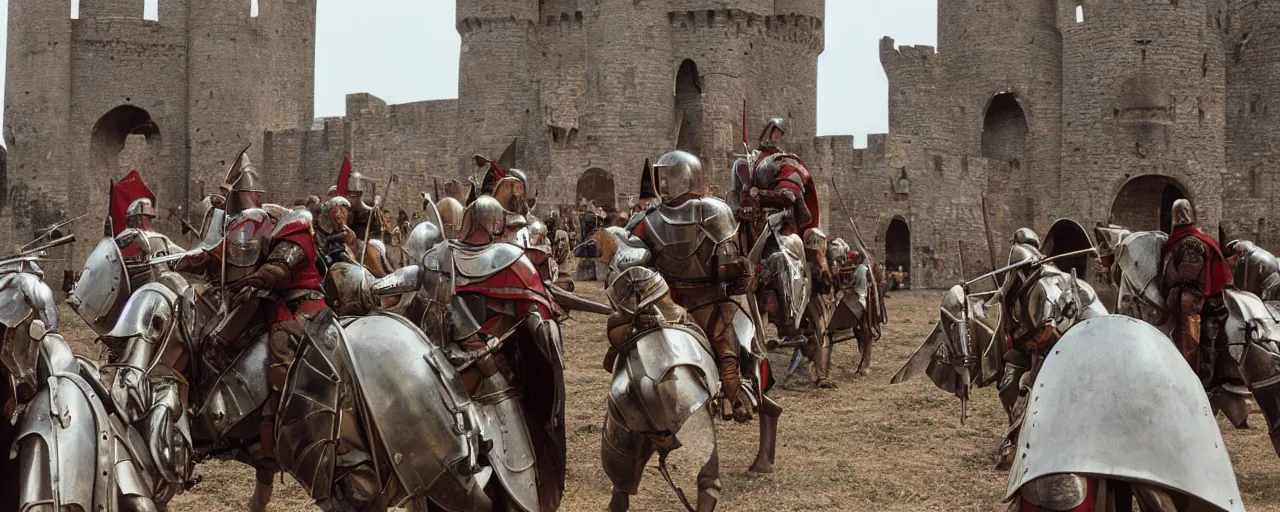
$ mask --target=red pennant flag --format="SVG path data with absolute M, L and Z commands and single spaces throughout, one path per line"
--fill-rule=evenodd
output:
M 125 229 L 126 215 L 128 208 L 135 200 L 144 198 L 152 200 L 153 207 L 157 205 L 154 193 L 150 190 L 142 179 L 139 172 L 135 168 L 112 187 L 110 205 L 110 214 L 112 222 L 113 236 L 118 235 Z
M 348 195 L 349 185 L 349 179 L 352 173 L 352 166 L 349 155 L 344 155 L 344 159 L 337 182 L 337 195 L 340 197 L 344 197 Z

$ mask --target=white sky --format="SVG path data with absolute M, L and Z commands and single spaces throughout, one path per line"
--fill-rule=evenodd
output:
M 394 103 L 456 97 L 459 45 L 454 16 L 456 0 L 318 0 L 316 87 L 316 117 L 344 115 L 347 93 L 368 92 Z M 865 145 L 865 134 L 887 131 L 887 81 L 878 60 L 878 40 L 888 34 L 900 44 L 936 44 L 936 0 L 827 0 L 826 29 L 826 48 L 819 62 L 818 101 L 818 131 L 820 135 L 856 134 L 858 146 Z M 1 0 L 0 29 L 7 30 L 8 0 Z M 147 15 L 153 15 L 156 0 L 146 0 Z M 0 39 L 0 63 L 5 58 L 4 39 Z

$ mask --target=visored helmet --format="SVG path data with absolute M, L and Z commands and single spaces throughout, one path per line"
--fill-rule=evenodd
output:
M 653 166 L 654 180 L 656 187 L 657 195 L 665 201 L 677 198 L 694 190 L 695 179 L 701 174 L 702 166 L 700 159 L 696 156 L 684 151 L 677 150 L 663 154 Z
M 258 168 L 252 163 L 246 149 L 239 156 L 228 176 L 228 181 L 230 189 L 227 201 L 227 214 L 234 216 L 250 209 L 261 208 L 263 204 L 262 197 L 264 190 L 261 184 Z
M 641 266 L 634 266 L 616 273 L 610 281 L 605 293 L 613 307 L 629 315 L 633 315 L 646 307 L 655 303 L 668 293 L 669 287 L 664 278 L 655 270 Z
M 141 198 L 133 201 L 126 210 L 126 227 L 130 228 L 149 229 L 150 220 L 156 217 L 156 210 L 151 200 L 147 198 Z
M 481 195 L 467 207 L 463 215 L 460 240 L 471 245 L 485 245 L 493 242 L 501 236 L 506 230 L 506 212 L 498 201 L 489 195 Z
M 1030 228 L 1023 227 L 1015 231 L 1012 236 L 1011 241 L 1016 244 L 1021 244 L 1028 245 L 1037 249 L 1041 249 L 1041 244 L 1040 237 Z
M 758 147 L 776 147 L 778 143 L 784 137 L 787 130 L 787 122 L 785 118 L 778 117 L 774 117 L 767 120 L 766 124 L 762 130 L 758 139 Z

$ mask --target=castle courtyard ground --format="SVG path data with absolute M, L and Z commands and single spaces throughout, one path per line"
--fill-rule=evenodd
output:
M 874 350 L 874 368 L 868 377 L 855 376 L 856 348 L 848 343 L 837 346 L 835 365 L 839 389 L 815 390 L 798 382 L 774 394 L 785 410 L 781 422 L 775 473 L 758 477 L 745 471 L 754 458 L 758 425 L 719 423 L 723 496 L 718 511 L 999 511 L 1007 474 L 992 469 L 993 452 L 1007 423 L 993 389 L 975 390 L 968 425 L 959 425 L 959 401 L 934 387 L 927 379 L 889 386 L 888 380 L 936 322 L 939 291 L 892 292 L 887 300 L 891 321 Z M 609 377 L 600 367 L 606 346 L 602 332 L 603 317 L 579 313 L 564 326 L 569 464 L 563 511 L 606 511 L 611 485 L 599 466 L 600 429 Z M 1280 462 L 1261 428 L 1262 418 L 1254 406 L 1250 430 L 1236 431 L 1220 420 L 1248 511 L 1280 511 Z M 240 463 L 214 461 L 198 466 L 204 481 L 171 503 L 170 510 L 206 512 L 242 511 L 253 489 L 253 471 Z M 676 511 L 682 508 L 651 462 L 639 495 L 632 500 L 632 511 Z M 303 490 L 286 477 L 277 487 L 271 506 L 272 511 L 314 511 Z M 63 310 L 68 336 L 80 351 L 97 355 L 101 346 L 90 345 L 91 333 L 71 311 Z M 600 283 L 579 283 L 579 293 L 603 301 Z M 771 359 L 781 373 L 790 355 L 778 351 Z

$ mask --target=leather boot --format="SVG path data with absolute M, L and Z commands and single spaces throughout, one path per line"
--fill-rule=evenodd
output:
M 817 371 L 816 383 L 819 388 L 837 388 L 836 382 L 832 380 L 830 375 L 833 347 L 830 342 L 830 338 L 824 336 L 820 342 L 817 351 L 815 359 L 815 364 Z
M 782 409 L 779 405 L 772 401 L 768 396 L 762 398 L 760 413 L 760 437 L 757 458 L 748 471 L 755 473 L 771 473 L 775 454 L 778 423 Z
M 1179 324 L 1174 336 L 1180 351 L 1192 369 L 1198 374 L 1200 373 L 1199 354 L 1200 332 L 1200 322 L 1201 320 L 1199 315 L 1185 315 Z

